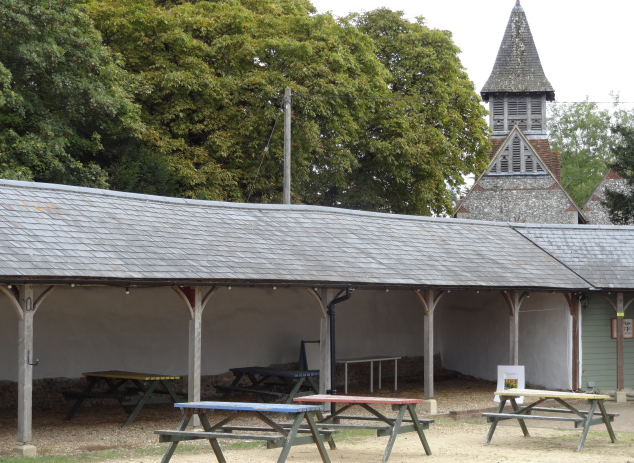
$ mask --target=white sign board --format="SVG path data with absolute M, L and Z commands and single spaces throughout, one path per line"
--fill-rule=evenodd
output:
M 499 391 L 512 388 L 525 389 L 525 379 L 524 366 L 512 365 L 498 365 L 498 377 L 497 390 Z M 516 400 L 517 403 L 523 403 L 523 397 L 518 397 Z M 494 398 L 494 402 L 499 402 L 500 398 L 496 395 Z

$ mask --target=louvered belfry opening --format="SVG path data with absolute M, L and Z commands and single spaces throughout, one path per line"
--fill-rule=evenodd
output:
M 497 95 L 490 100 L 491 106 L 491 122 L 494 132 L 510 132 L 514 126 L 518 126 L 522 131 L 542 131 L 545 127 L 545 95 L 519 95 L 510 94 L 506 95 Z
M 495 162 L 492 163 L 489 174 L 500 175 L 544 175 L 546 171 L 544 167 L 537 157 L 532 148 L 523 137 L 517 134 L 508 140 L 506 144 L 501 148 L 500 153 Z

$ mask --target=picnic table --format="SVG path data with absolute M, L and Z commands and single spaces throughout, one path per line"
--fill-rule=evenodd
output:
M 500 403 L 496 413 L 483 413 L 483 415 L 491 425 L 485 441 L 485 445 L 489 443 L 500 420 L 517 419 L 525 437 L 529 436 L 524 420 L 548 420 L 574 422 L 575 427 L 584 426 L 578 443 L 577 452 L 583 448 L 587 435 L 590 426 L 603 423 L 606 427 L 612 442 L 616 443 L 616 437 L 610 424 L 618 414 L 605 412 L 604 400 L 610 396 L 597 394 L 525 389 L 518 389 L 514 388 L 495 392 L 500 398 Z M 580 411 L 569 402 L 575 399 L 585 400 L 589 405 L 589 411 Z M 537 398 L 536 401 L 521 408 L 517 405 L 516 398 L 521 396 Z M 548 399 L 553 399 L 565 408 L 537 407 Z M 513 410 L 504 411 L 504 405 L 509 400 Z M 532 415 L 534 411 L 545 413 L 555 413 L 546 415 Z M 599 410 L 599 418 L 595 418 L 595 413 L 597 406 Z
M 215 385 L 217 390 L 226 392 L 222 398 L 227 399 L 234 392 L 250 393 L 259 395 L 264 402 L 268 399 L 289 404 L 296 397 L 317 393 L 319 389 L 317 381 L 319 370 L 290 370 L 277 368 L 253 366 L 229 369 L 235 376 L 230 386 Z M 247 384 L 239 384 L 243 378 L 247 379 Z
M 76 401 L 64 419 L 71 420 L 86 398 L 114 399 L 118 401 L 129 415 L 124 427 L 130 426 L 140 411 L 146 404 L 167 403 L 174 403 L 186 400 L 184 396 L 176 394 L 174 387 L 174 381 L 179 380 L 180 376 L 153 374 L 113 370 L 109 371 L 87 372 L 81 374 L 89 380 L 86 387 L 82 392 L 68 391 L 63 393 L 64 398 Z M 94 390 L 99 383 L 103 383 L 108 387 L 104 390 Z
M 409 432 L 416 432 L 427 455 L 431 455 L 431 451 L 423 431 L 435 420 L 431 419 L 419 419 L 415 410 L 416 404 L 421 403 L 422 399 L 391 398 L 331 395 L 313 395 L 293 399 L 297 403 L 327 403 L 344 405 L 326 417 L 320 415 L 316 425 L 320 428 L 333 429 L 345 428 L 352 429 L 373 429 L 377 431 L 377 436 L 390 436 L 384 452 L 382 463 L 387 462 L 398 434 Z M 380 404 L 391 405 L 393 411 L 397 411 L 396 417 L 387 417 L 374 407 Z M 343 415 L 353 406 L 359 406 L 369 412 L 372 416 L 362 415 Z M 372 424 L 360 424 L 342 423 L 342 420 L 366 421 Z M 407 412 L 410 418 L 404 417 Z
M 283 447 L 277 462 L 282 463 L 286 460 L 292 446 L 314 442 L 324 463 L 330 463 L 324 444 L 323 432 L 319 430 L 316 424 L 316 414 L 322 410 L 321 406 L 290 404 L 219 402 L 205 402 L 178 403 L 174 406 L 180 408 L 183 415 L 181 422 L 176 430 L 158 430 L 154 433 L 159 435 L 159 442 L 170 442 L 161 462 L 168 463 L 180 441 L 203 439 L 208 439 L 217 459 L 221 463 L 227 463 L 217 439 L 236 439 L 263 440 L 267 441 L 267 448 Z M 253 416 L 264 422 L 267 427 L 234 427 L 226 426 L 232 421 L 244 415 Z M 269 413 L 283 413 L 292 419 L 292 424 L 288 426 L 283 426 L 267 415 Z M 189 422 L 193 415 L 198 415 L 204 431 L 186 429 Z M 219 410 L 231 412 L 228 417 L 219 416 L 216 422 L 211 424 L 209 414 Z M 302 432 L 309 432 L 310 436 L 297 436 Z M 306 425 L 300 430 L 300 425 L 305 421 Z M 245 431 L 258 432 L 246 434 Z M 237 429 L 240 433 L 234 433 Z

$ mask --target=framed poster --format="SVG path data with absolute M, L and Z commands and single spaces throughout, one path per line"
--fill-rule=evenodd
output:
M 505 365 L 507 366 L 498 365 L 498 377 L 497 390 L 499 391 L 512 388 L 525 389 L 525 381 L 524 366 L 512 365 Z M 519 397 L 515 400 L 518 404 L 523 403 L 523 397 Z M 499 396 L 495 395 L 494 399 L 495 403 L 500 401 Z
M 623 319 L 623 339 L 630 339 L 634 338 L 633 323 L 634 319 Z M 616 340 L 617 336 L 617 319 L 611 319 L 611 338 Z

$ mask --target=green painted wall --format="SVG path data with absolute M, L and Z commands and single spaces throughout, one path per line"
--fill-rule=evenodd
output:
M 616 339 L 611 339 L 610 319 L 616 318 L 616 313 L 610 304 L 601 296 L 590 296 L 588 308 L 582 310 L 582 378 L 581 387 L 586 390 L 588 381 L 594 381 L 598 390 L 616 390 Z M 624 339 L 625 373 L 625 387 L 634 388 L 634 339 Z M 634 302 L 625 313 L 625 318 L 634 318 Z M 626 304 L 632 296 L 626 293 L 624 298 Z M 615 301 L 616 297 L 613 293 L 609 296 Z

